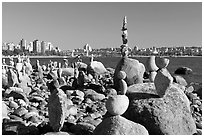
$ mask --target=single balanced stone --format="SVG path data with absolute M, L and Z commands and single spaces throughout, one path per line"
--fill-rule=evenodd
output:
M 66 94 L 62 91 L 64 90 L 59 89 L 59 84 L 57 80 L 54 80 L 50 83 L 49 87 L 51 94 L 49 98 L 48 107 L 48 111 L 50 124 L 53 129 L 55 132 L 59 132 L 63 126 L 64 122 L 65 122 L 66 110 L 67 109 L 66 102 L 65 102 L 67 99 Z
M 162 57 L 156 57 L 155 59 L 156 65 L 160 68 L 158 69 L 166 68 L 167 67 L 169 63 L 169 59 Z
M 163 97 L 165 95 L 166 91 L 171 85 L 173 82 L 173 78 L 166 68 L 163 68 L 159 70 L 155 78 L 154 82 L 156 89 L 157 92 L 160 97 Z

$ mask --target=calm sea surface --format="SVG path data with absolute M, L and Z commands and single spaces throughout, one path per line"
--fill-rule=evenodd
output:
M 171 74 L 173 74 L 175 70 L 179 67 L 183 66 L 191 68 L 193 71 L 193 76 L 192 80 L 193 82 L 197 82 L 202 83 L 202 57 L 168 57 L 170 60 L 170 62 L 167 68 Z M 94 60 L 102 62 L 106 68 L 111 67 L 111 68 L 115 68 L 120 59 L 120 57 L 95 57 Z M 50 60 L 60 62 L 62 63 L 63 62 L 63 58 L 30 58 L 32 66 L 33 65 L 34 65 L 37 59 L 39 60 L 41 65 L 43 64 L 47 64 Z M 130 57 L 136 59 L 141 62 L 145 65 L 146 65 L 146 63 L 147 57 Z M 86 57 L 82 58 L 82 59 L 84 63 L 89 63 L 90 59 L 91 58 Z M 68 58 L 69 62 L 73 62 L 74 60 L 74 58 L 70 58 L 72 57 Z M 8 59 L 6 59 L 7 64 L 8 63 Z M 15 62 L 15 59 L 14 60 Z

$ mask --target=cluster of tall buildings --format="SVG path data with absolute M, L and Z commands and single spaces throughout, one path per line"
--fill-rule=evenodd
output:
M 54 47 L 52 43 L 51 42 L 41 41 L 37 40 L 37 39 L 33 41 L 29 42 L 28 43 L 25 39 L 21 39 L 19 43 L 17 44 L 12 43 L 14 42 L 8 43 L 3 43 L 2 48 L 2 50 L 7 50 L 14 51 L 14 49 L 21 49 L 22 51 L 26 51 L 34 53 L 45 53 L 45 51 L 53 51 L 51 50 L 59 51 L 60 53 L 60 49 L 58 47 Z

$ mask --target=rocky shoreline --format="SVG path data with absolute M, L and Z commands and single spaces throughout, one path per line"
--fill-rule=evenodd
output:
M 40 66 L 39 60 L 34 67 L 29 64 L 29 58 L 23 59 L 19 57 L 15 64 L 11 59 L 9 65 L 2 69 L 2 135 L 94 135 L 98 134 L 103 135 L 120 135 L 124 134 L 129 135 L 138 135 L 147 134 L 154 135 L 165 134 L 169 135 L 186 134 L 190 135 L 197 134 L 202 135 L 202 85 L 197 83 L 190 83 L 189 76 L 193 70 L 184 67 L 176 69 L 174 76 L 169 75 L 167 70 L 168 60 L 161 58 L 154 58 L 150 57 L 146 64 L 144 65 L 136 60 L 123 57 L 118 64 L 115 69 L 109 68 L 105 68 L 103 64 L 92 59 L 88 65 L 81 62 L 77 62 L 73 64 L 73 68 L 65 68 L 66 64 L 55 64 L 51 62 L 45 66 Z M 116 103 L 110 102 L 110 98 L 115 98 Z M 124 109 L 124 112 L 119 113 L 116 109 L 120 110 Z M 123 106 L 127 100 L 129 100 L 127 106 Z M 123 96 L 119 101 L 117 96 Z M 133 130 L 128 130 L 129 127 Z

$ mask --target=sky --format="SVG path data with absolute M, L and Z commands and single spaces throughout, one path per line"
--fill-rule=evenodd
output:
M 202 46 L 202 2 L 143 2 L 75 2 L 2 2 L 2 42 L 12 42 L 17 45 L 21 39 L 25 39 L 28 43 L 36 39 L 43 41 L 51 42 L 56 47 L 58 47 L 63 50 L 72 50 L 78 48 L 83 48 L 84 44 L 88 44 L 93 48 L 101 48 L 118 47 L 122 44 L 121 33 L 122 35 L 121 29 L 124 16 L 127 16 L 128 38 L 128 46 L 132 48 L 137 45 L 140 48 L 157 47 L 188 46 Z

